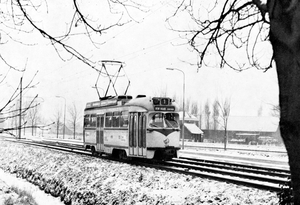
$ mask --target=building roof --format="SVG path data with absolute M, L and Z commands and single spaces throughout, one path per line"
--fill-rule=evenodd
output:
M 199 127 L 192 123 L 184 123 L 184 126 L 193 134 L 203 134 L 203 132 Z
M 249 131 L 254 132 L 276 132 L 278 128 L 279 123 L 279 119 L 275 117 L 263 117 L 255 116 L 251 117 L 247 116 L 248 117 L 242 116 L 244 117 L 234 116 L 229 116 L 227 130 L 232 131 L 241 131 L 245 132 Z

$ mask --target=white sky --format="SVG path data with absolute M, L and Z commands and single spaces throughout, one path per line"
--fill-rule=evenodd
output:
M 182 97 L 182 73 L 175 71 L 167 71 L 167 66 L 184 70 L 186 77 L 186 98 L 196 101 L 203 106 L 208 99 L 212 103 L 215 98 L 223 99 L 231 97 L 231 115 L 257 116 L 258 109 L 262 106 L 264 115 L 270 115 L 270 106 L 278 104 L 278 91 L 276 69 L 271 69 L 266 72 L 259 71 L 254 68 L 239 73 L 227 68 L 201 68 L 197 73 L 197 67 L 182 62 L 182 60 L 194 63 L 197 58 L 195 53 L 190 52 L 189 47 L 183 45 L 179 46 L 183 41 L 177 33 L 166 28 L 165 20 L 175 9 L 169 5 L 158 3 L 153 5 L 148 13 L 138 14 L 138 19 L 145 19 L 139 23 L 134 22 L 121 27 L 110 30 L 104 36 L 106 43 L 100 46 L 99 50 L 85 44 L 85 42 L 78 39 L 76 46 L 84 54 L 99 60 L 118 60 L 126 63 L 125 70 L 131 82 L 128 94 L 135 96 L 139 94 L 144 94 L 152 96 L 166 90 L 170 97 L 176 95 Z M 11 42 L 7 45 L 1 45 L 2 49 L 1 55 L 14 64 L 23 67 L 27 61 L 27 71 L 24 76 L 25 83 L 29 81 L 35 72 L 39 71 L 35 82 L 40 82 L 36 87 L 25 93 L 25 99 L 38 94 L 42 102 L 42 110 L 45 119 L 50 120 L 54 118 L 54 112 L 64 107 L 64 102 L 62 98 L 56 98 L 55 96 L 65 97 L 68 107 L 74 102 L 83 113 L 86 102 L 98 100 L 96 90 L 92 88 L 96 81 L 98 73 L 78 60 L 63 61 L 59 58 L 54 49 L 48 41 L 42 38 L 39 33 L 31 34 L 29 42 L 36 42 L 35 46 L 24 46 Z M 8 84 L 0 85 L 2 96 L 8 96 L 13 90 L 11 86 L 18 86 L 19 76 L 12 73 L 7 77 Z M 99 85 L 106 91 L 106 86 L 101 84 L 101 78 Z M 61 17 L 62 13 L 57 12 L 56 16 Z M 45 23 L 45 27 L 50 26 Z M 5 102 L 2 98 L 1 103 Z

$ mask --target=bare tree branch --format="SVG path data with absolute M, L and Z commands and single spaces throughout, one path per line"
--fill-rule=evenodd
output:
M 199 58 L 197 64 L 199 69 L 203 65 L 207 65 L 212 62 L 206 60 L 210 53 L 214 52 L 218 54 L 220 60 L 219 65 L 221 68 L 225 66 L 229 67 L 235 70 L 239 71 L 253 67 L 260 69 L 266 70 L 270 68 L 271 63 L 267 63 L 261 62 L 258 54 L 262 50 L 257 45 L 267 40 L 269 23 L 266 19 L 266 4 L 264 4 L 259 0 L 244 0 L 227 0 L 221 4 L 215 1 L 212 8 L 216 8 L 216 4 L 220 4 L 221 8 L 213 10 L 213 9 L 207 8 L 205 13 L 202 8 L 192 1 L 187 2 L 183 0 L 177 8 L 172 16 L 167 19 L 167 21 L 171 29 L 178 32 L 187 34 L 185 37 L 188 43 L 194 51 L 198 54 Z M 179 15 L 179 10 L 189 15 L 191 23 L 187 25 L 193 29 L 188 29 L 176 28 L 176 25 L 172 25 L 172 19 L 176 18 L 176 15 Z M 248 57 L 248 64 L 243 60 L 233 60 L 230 57 L 235 49 L 243 48 Z M 206 14 L 213 17 L 202 20 L 202 18 Z M 252 41 L 253 37 L 254 34 L 254 41 Z

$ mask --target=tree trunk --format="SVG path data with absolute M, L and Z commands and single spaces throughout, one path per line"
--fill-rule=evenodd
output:
M 76 122 L 74 122 L 73 127 L 74 125 L 73 130 L 73 137 L 75 140 L 76 136 Z M 75 120 L 74 119 L 74 121 L 75 121 Z
M 32 136 L 34 136 L 34 123 L 32 121 L 31 126 Z
M 224 148 L 225 152 L 227 149 L 227 145 L 228 141 L 227 136 L 227 129 L 225 126 L 224 133 Z
M 270 19 L 270 38 L 273 49 L 279 84 L 279 91 L 280 119 L 280 131 L 287 150 L 289 161 L 294 198 L 294 204 L 300 204 L 300 126 L 300 5 L 298 1 L 282 1 L 274 0 L 268 2 Z
M 57 137 L 58 139 L 59 129 L 59 121 L 57 121 Z

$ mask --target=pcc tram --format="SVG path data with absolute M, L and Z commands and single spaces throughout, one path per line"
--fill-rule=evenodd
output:
M 154 158 L 159 159 L 167 159 L 178 156 L 177 153 L 180 148 L 179 142 L 180 137 L 178 106 L 169 98 L 138 96 L 132 100 L 132 96 L 122 95 L 124 96 L 109 97 L 103 98 L 99 101 L 87 103 L 84 113 L 84 129 L 83 140 L 85 148 L 90 149 L 93 154 L 110 154 L 118 157 L 122 159 L 133 158 L 133 157 L 150 159 Z

